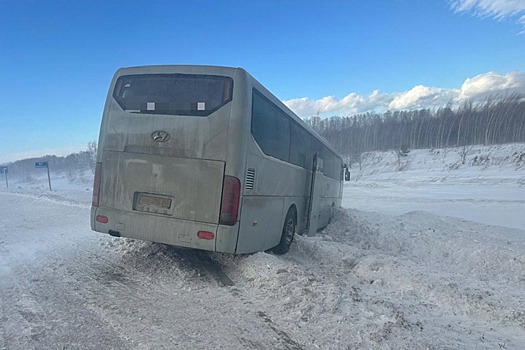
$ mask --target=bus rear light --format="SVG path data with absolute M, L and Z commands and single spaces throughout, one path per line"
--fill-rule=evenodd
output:
M 230 176 L 225 176 L 224 179 L 220 216 L 220 224 L 232 226 L 236 224 L 237 220 L 239 206 L 240 192 L 241 184 L 240 186 L 240 181 L 238 178 Z
M 214 239 L 214 233 L 206 231 L 199 231 L 197 235 L 199 238 L 207 240 L 211 240 Z
M 96 217 L 96 221 L 100 223 L 108 223 L 108 217 L 100 215 L 99 215 L 97 216 Z
M 96 165 L 95 172 L 93 189 L 92 202 L 92 206 L 95 207 L 99 207 L 100 186 L 101 181 L 102 163 L 97 161 Z

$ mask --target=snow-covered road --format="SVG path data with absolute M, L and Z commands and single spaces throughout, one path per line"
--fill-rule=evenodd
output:
M 279 349 L 295 343 L 274 325 L 263 309 L 256 309 L 233 288 L 223 288 L 218 264 L 206 253 L 147 244 L 147 249 L 133 247 L 121 256 L 112 239 L 92 232 L 88 226 L 89 209 L 82 207 L 14 194 L 0 194 L 1 225 L 0 242 L 0 288 L 1 304 L 0 349 L 177 349 L 238 348 Z

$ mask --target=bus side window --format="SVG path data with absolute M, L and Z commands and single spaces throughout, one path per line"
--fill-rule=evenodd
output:
M 265 154 L 285 161 L 289 163 L 290 151 L 290 120 L 282 111 L 263 96 L 255 90 L 253 90 L 252 115 L 252 133 L 257 143 Z
M 310 137 L 306 131 L 306 130 L 299 126 L 296 122 L 292 122 L 291 129 L 291 138 L 290 161 L 291 163 L 302 167 L 306 169 L 311 169 L 310 149 Z

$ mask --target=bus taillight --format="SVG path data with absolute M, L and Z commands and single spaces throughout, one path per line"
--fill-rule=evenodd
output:
M 233 226 L 237 221 L 238 212 L 240 195 L 240 180 L 235 177 L 229 176 L 225 176 L 224 181 L 222 198 L 220 216 L 220 224 L 225 225 Z
M 99 205 L 100 185 L 101 179 L 102 163 L 97 161 L 95 171 L 94 182 L 92 200 L 92 206 L 94 207 L 98 207 Z

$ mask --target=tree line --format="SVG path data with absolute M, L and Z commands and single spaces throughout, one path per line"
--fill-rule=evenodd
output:
M 442 148 L 482 144 L 487 145 L 521 142 L 525 142 L 525 97 L 513 94 L 502 99 L 491 98 L 476 104 L 469 102 L 457 108 L 446 106 L 436 110 L 424 109 L 409 111 L 389 111 L 383 114 L 367 113 L 346 117 L 335 116 L 325 119 L 315 116 L 305 120 L 315 130 L 324 137 L 343 155 L 359 155 L 364 152 L 407 149 Z
M 53 172 L 67 172 L 71 173 L 76 172 L 80 172 L 90 168 L 94 172 L 96 161 L 97 143 L 93 141 L 88 143 L 87 149 L 79 152 L 70 154 L 64 157 L 53 155 L 48 155 L 20 160 L 6 164 L 9 168 L 9 174 L 22 179 L 28 177 L 30 177 L 43 169 L 35 169 L 35 162 L 48 162 L 49 169 Z

